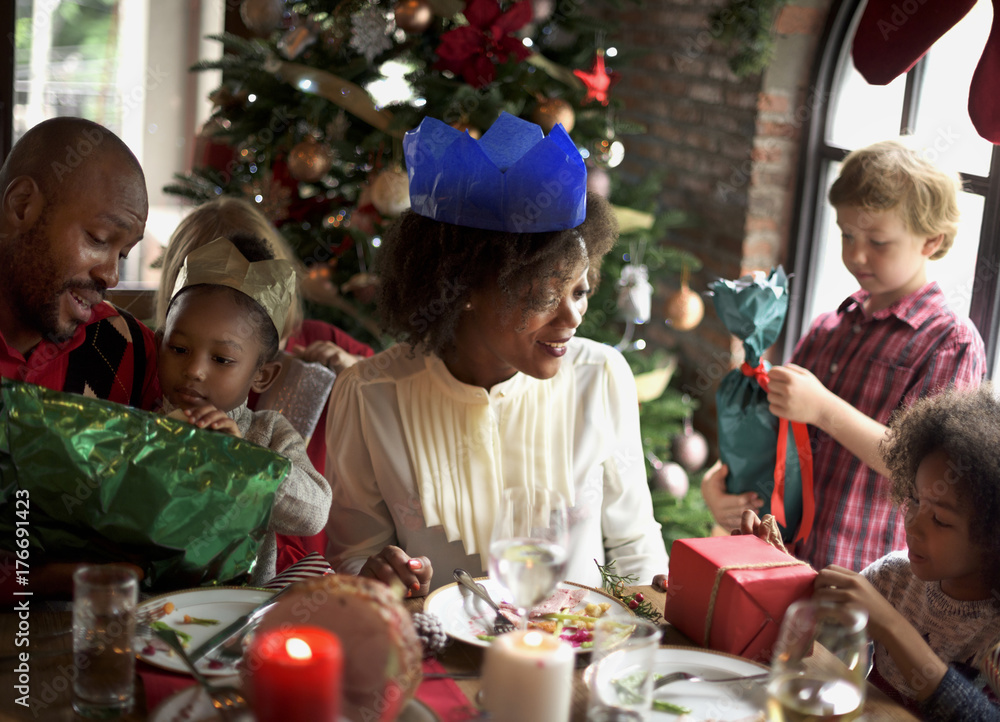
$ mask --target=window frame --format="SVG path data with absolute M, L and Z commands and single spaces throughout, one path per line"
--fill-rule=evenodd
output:
M 829 163 L 842 161 L 850 150 L 828 143 L 826 139 L 832 99 L 836 88 L 838 66 L 850 49 L 856 26 L 860 19 L 865 0 L 836 0 L 831 7 L 819 46 L 820 50 L 814 65 L 810 86 L 823 101 L 819 108 L 803 126 L 803 138 L 797 172 L 798 182 L 790 235 L 788 264 L 799 281 L 793 285 L 782 348 L 783 358 L 791 358 L 797 340 L 808 330 L 808 319 L 804 319 L 807 297 L 798 288 L 806 287 L 815 275 L 818 258 L 814 241 L 822 232 L 819 226 L 821 207 L 826 201 L 822 191 L 828 186 L 825 170 Z M 997 354 L 1000 319 L 1000 146 L 993 145 L 989 176 L 961 174 L 965 190 L 983 196 L 985 200 L 969 315 L 982 336 L 986 349 L 988 376 L 992 377 Z M 926 62 L 922 59 L 907 74 L 900 128 L 905 130 L 921 99 L 919 89 Z
M 15 66 L 15 44 L 13 40 L 15 31 L 16 2 L 3 3 L 0 9 L 0 37 L 12 39 L 5 46 L 7 51 L 0 53 L 0 109 L 0 153 L 5 160 L 12 146 Z

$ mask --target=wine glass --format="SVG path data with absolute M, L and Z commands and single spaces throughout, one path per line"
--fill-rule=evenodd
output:
M 775 722 L 796 722 L 807 719 L 818 719 L 844 721 L 855 719 L 861 715 L 865 699 L 865 680 L 868 669 L 869 653 L 867 631 L 868 613 L 863 608 L 849 604 L 840 605 L 807 600 L 792 603 L 784 617 L 772 661 L 770 678 L 767 690 L 769 719 Z M 814 657 L 813 663 L 807 666 L 805 660 Z
M 490 574 L 510 595 L 519 615 L 519 627 L 523 629 L 527 623 L 527 612 L 550 595 L 564 576 L 568 560 L 568 525 L 566 500 L 559 492 L 542 488 L 513 487 L 503 490 L 493 529 L 490 548 Z

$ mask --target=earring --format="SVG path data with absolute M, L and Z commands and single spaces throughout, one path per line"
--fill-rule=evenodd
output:
M 467 301 L 464 305 L 464 310 L 468 311 L 472 310 L 472 305 L 471 301 Z

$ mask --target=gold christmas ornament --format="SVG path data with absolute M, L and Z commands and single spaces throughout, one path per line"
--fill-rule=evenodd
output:
M 282 24 L 284 13 L 284 0 L 242 0 L 239 11 L 243 23 L 251 32 L 260 37 L 267 37 Z
M 410 207 L 409 188 L 407 174 L 399 169 L 387 169 L 378 174 L 371 184 L 371 202 L 381 215 L 391 218 L 395 218 Z
M 704 303 L 699 294 L 691 290 L 688 285 L 688 271 L 685 267 L 682 276 L 681 286 L 679 290 L 667 298 L 664 309 L 664 314 L 667 322 L 675 329 L 679 331 L 687 331 L 696 327 L 704 317 Z
M 567 133 L 571 132 L 575 124 L 575 113 L 570 103 L 562 98 L 542 98 L 538 103 L 531 116 L 531 121 L 540 126 L 547 135 L 557 124 L 561 124 Z
M 415 34 L 423 33 L 430 25 L 433 19 L 433 12 L 429 4 L 423 0 L 401 0 L 395 7 L 394 14 L 397 27 L 408 33 Z
M 290 174 L 297 180 L 304 182 L 317 182 L 327 174 L 332 166 L 333 160 L 333 151 L 327 146 L 318 142 L 315 138 L 310 136 L 293 147 L 289 153 L 288 166 Z

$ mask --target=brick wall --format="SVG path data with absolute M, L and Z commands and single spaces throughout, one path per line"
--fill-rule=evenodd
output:
M 796 171 L 802 125 L 814 111 L 816 100 L 808 85 L 831 0 L 790 0 L 775 20 L 775 57 L 762 75 L 738 79 L 728 67 L 728 46 L 718 39 L 722 29 L 709 23 L 711 11 L 726 5 L 726 0 L 652 0 L 639 8 L 627 4 L 619 17 L 622 21 L 621 46 L 647 52 L 635 61 L 613 91 L 626 106 L 622 118 L 647 125 L 647 135 L 625 138 L 626 156 L 620 170 L 624 177 L 638 177 L 656 171 L 667 171 L 660 198 L 667 207 L 685 210 L 701 219 L 696 228 L 674 230 L 664 242 L 697 255 L 705 267 L 692 278 L 691 288 L 703 292 L 710 281 L 720 277 L 733 278 L 754 269 L 766 270 L 787 258 L 789 226 L 795 199 Z M 706 299 L 706 318 L 695 330 L 681 333 L 663 325 L 661 304 L 680 282 L 674 274 L 660 272 L 653 319 L 642 331 L 649 344 L 677 350 L 681 360 L 676 384 L 702 403 L 694 423 L 712 440 L 715 436 L 714 394 L 720 378 L 738 363 L 741 350 L 715 315 L 710 299 Z

